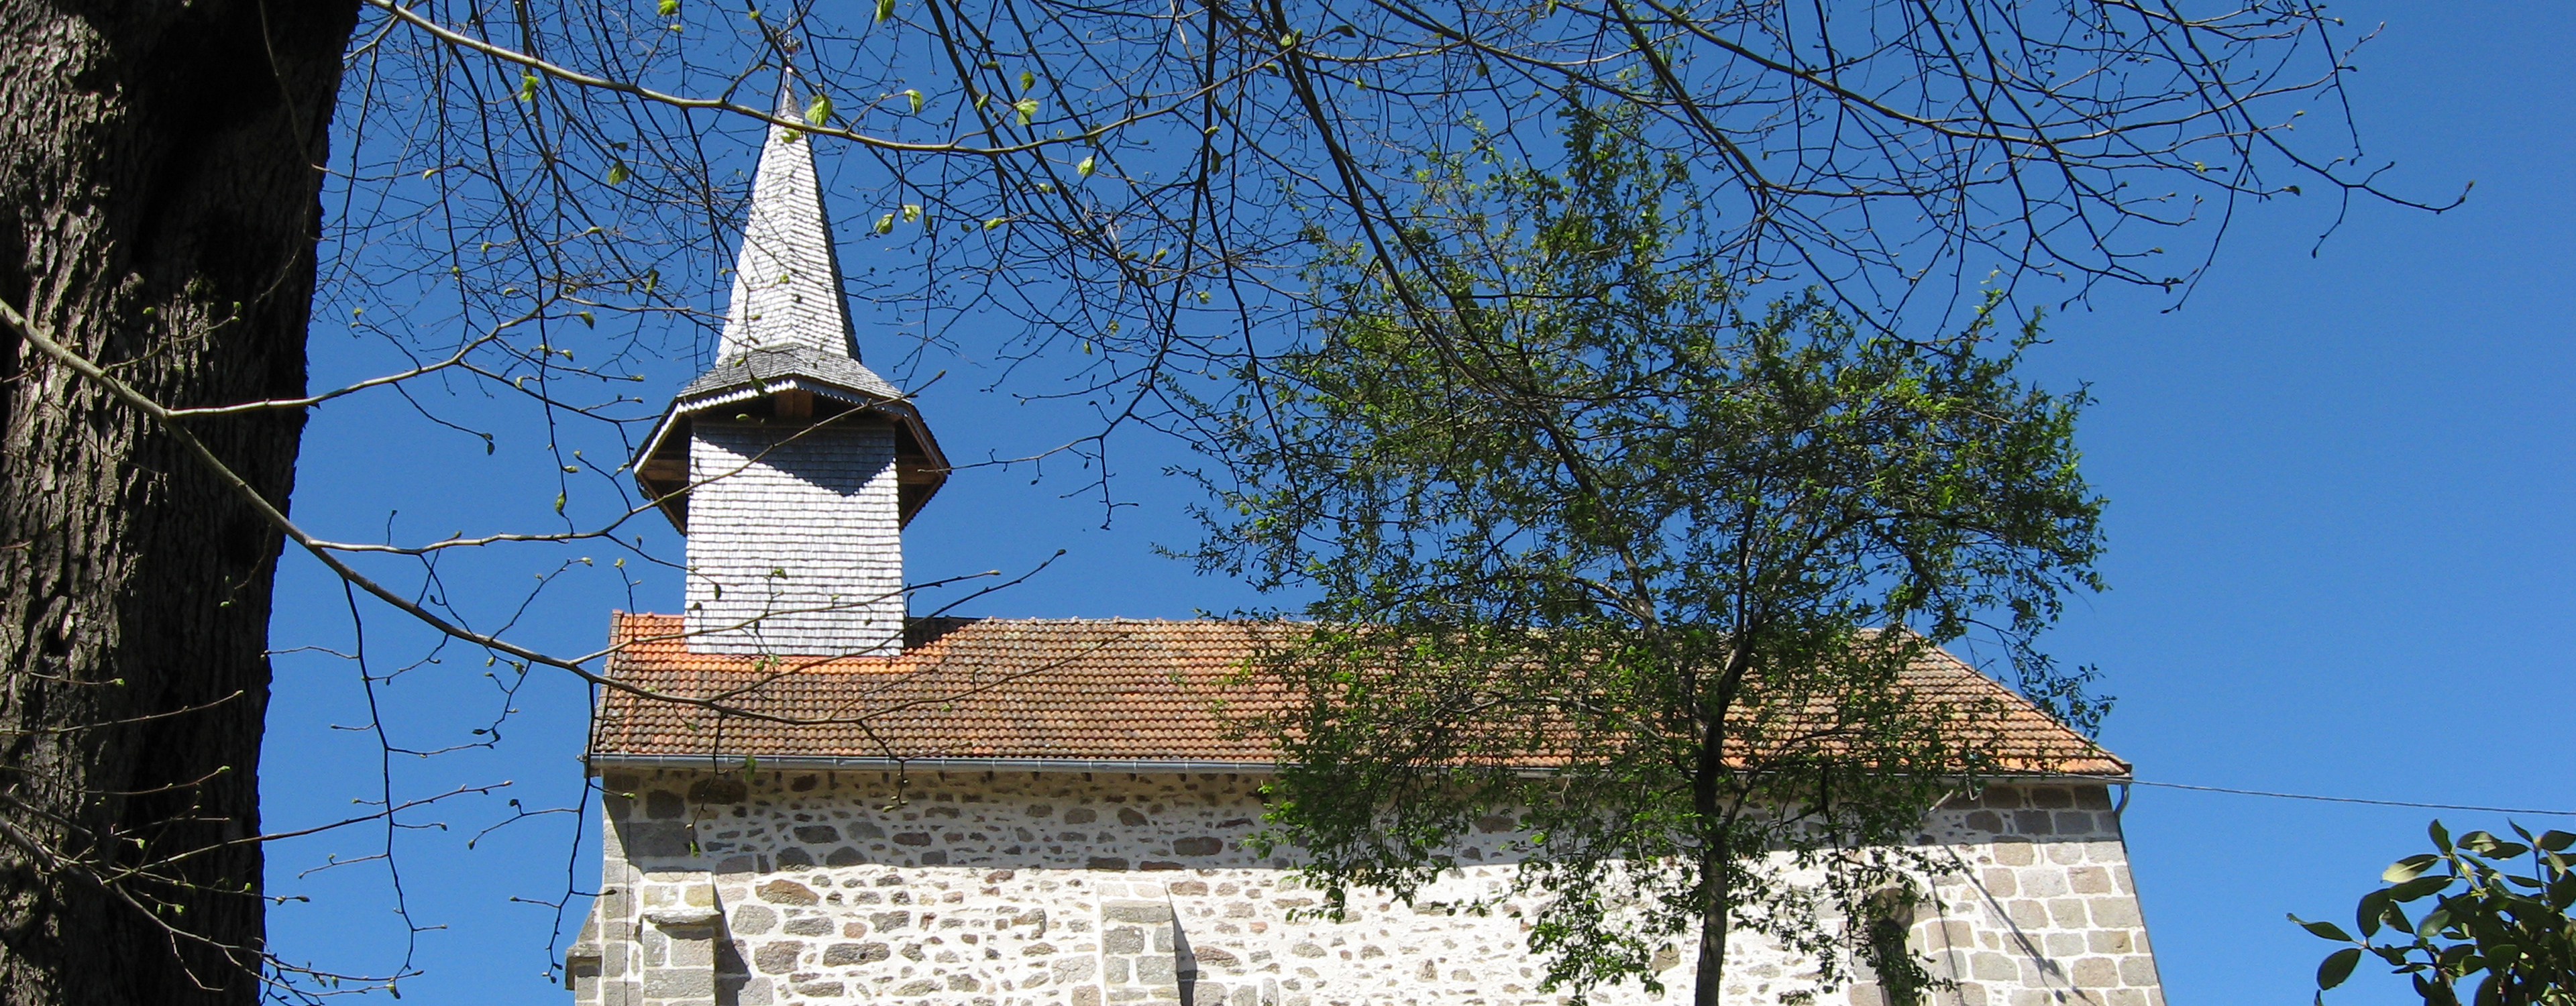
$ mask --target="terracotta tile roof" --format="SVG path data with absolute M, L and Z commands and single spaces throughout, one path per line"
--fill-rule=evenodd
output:
M 894 658 L 758 658 L 688 652 L 678 615 L 617 613 L 611 632 L 620 648 L 608 663 L 609 676 L 660 695 L 720 701 L 731 710 L 804 722 L 784 723 L 607 690 L 595 719 L 591 750 L 605 756 L 705 757 L 717 764 L 780 757 L 1267 763 L 1275 759 L 1269 741 L 1231 727 L 1217 709 L 1248 712 L 1282 708 L 1282 691 L 1233 679 L 1264 637 L 1293 629 L 1285 624 L 1230 621 L 1064 620 L 920 620 L 913 625 L 906 652 Z M 2020 772 L 2125 776 L 2130 767 L 1951 655 L 1936 650 L 1907 669 L 1906 680 L 1920 699 L 1978 711 L 2004 765 Z

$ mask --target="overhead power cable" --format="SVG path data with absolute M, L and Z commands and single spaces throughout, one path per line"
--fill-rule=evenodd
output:
M 2325 802 L 2428 809 L 2454 810 L 2512 814 L 2576 817 L 2576 810 L 2558 810 L 2401 801 L 2276 792 L 2129 779 L 2111 781 L 2135 785 L 2194 791 Z

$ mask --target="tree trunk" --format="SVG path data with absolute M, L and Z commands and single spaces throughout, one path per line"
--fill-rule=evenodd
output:
M 1700 852 L 1701 919 L 1693 998 L 1694 1006 L 1721 1006 L 1725 953 L 1732 903 L 1729 867 L 1732 854 L 1728 831 L 1720 822 L 1719 782 L 1726 769 L 1723 753 L 1726 734 L 1725 711 L 1730 708 L 1735 681 L 1741 674 L 1733 669 L 1744 663 L 1741 653 L 1730 664 L 1730 673 L 1721 685 L 1715 713 L 1705 717 L 1702 741 L 1692 776 L 1693 806 L 1702 841 Z
M 1731 892 L 1727 874 L 1728 850 L 1722 837 L 1703 847 L 1700 868 L 1706 899 L 1702 904 L 1693 1000 L 1695 1006 L 1720 1006 L 1723 989 L 1724 962 L 1731 902 Z
M 0 1002 L 15 1004 L 256 1003 L 263 932 L 260 847 L 237 840 L 259 833 L 256 774 L 269 676 L 265 653 L 271 578 L 281 536 L 163 430 L 18 337 L 0 329 Z M 129 4 L 0 0 L 0 295 L 42 331 L 168 406 L 200 406 L 301 394 L 326 137 L 355 0 L 206 0 Z M 290 489 L 302 415 L 283 411 L 195 422 L 192 429 L 258 491 L 282 507 Z

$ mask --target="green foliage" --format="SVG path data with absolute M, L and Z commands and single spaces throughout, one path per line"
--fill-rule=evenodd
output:
M 2318 998 L 2347 979 L 2367 954 L 2409 977 L 2416 992 L 2431 1006 L 2460 1006 L 2459 986 L 2474 979 L 2474 1006 L 2576 1006 L 2576 927 L 2568 912 L 2576 903 L 2576 871 L 2570 871 L 2570 846 L 2576 846 L 2576 834 L 2552 830 L 2536 836 L 2514 824 L 2520 842 L 2507 841 L 2481 830 L 2452 839 L 2438 819 L 2427 829 L 2435 851 L 2401 859 L 2382 873 L 2389 886 L 2364 894 L 2355 910 L 2358 937 L 2329 922 L 2290 919 L 2321 939 L 2352 944 L 2329 955 L 2318 967 Z M 2410 919 L 2405 906 L 2431 898 L 2434 904 L 2419 918 Z M 2528 856 L 2530 873 L 2513 873 L 2511 861 Z
M 1199 561 L 1267 587 L 1311 591 L 1311 630 L 1261 663 L 1306 701 L 1274 723 L 1289 763 L 1274 786 L 1273 840 L 1301 846 L 1332 905 L 1357 885 L 1413 897 L 1453 863 L 1461 838 L 1503 816 L 1527 833 L 1514 886 L 1466 909 L 1523 904 L 1551 987 L 1581 990 L 1634 978 L 1660 989 L 1654 958 L 1683 938 L 1704 947 L 1745 926 L 1815 955 L 1830 982 L 1873 947 L 1865 926 L 1840 927 L 1917 866 L 1901 850 L 1939 795 L 1993 764 L 1980 710 L 1923 704 L 1908 689 L 1905 669 L 1935 645 L 1978 630 L 2019 660 L 2026 681 L 2090 713 L 2079 686 L 2028 645 L 2071 590 L 2094 589 L 2099 503 L 2078 473 L 2071 433 L 2081 401 L 2024 385 L 2013 372 L 2037 330 L 1998 338 L 1989 317 L 1946 339 L 1912 340 L 1860 330 L 1814 296 L 1749 311 L 1709 262 L 1689 174 L 1630 140 L 1632 121 L 1569 110 L 1563 176 L 1511 165 L 1489 153 L 1428 164 L 1391 258 L 1415 266 L 1390 272 L 1369 248 L 1325 246 L 1311 275 L 1325 296 L 1318 346 L 1242 372 L 1252 392 L 1230 403 L 1193 402 L 1226 469 Z M 1790 866 L 1821 868 L 1823 884 L 1789 882 Z

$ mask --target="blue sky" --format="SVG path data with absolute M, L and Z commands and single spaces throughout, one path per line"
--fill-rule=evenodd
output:
M 2086 380 L 2099 400 L 2080 431 L 2088 474 L 2109 498 L 2108 593 L 2080 601 L 2049 645 L 2068 662 L 2100 664 L 2117 703 L 2102 737 L 2149 781 L 2372 798 L 2576 810 L 2576 775 L 2566 771 L 2576 670 L 2563 641 L 2576 548 L 2567 502 L 2576 491 L 2576 339 L 2575 113 L 2576 8 L 2553 4 L 2379 5 L 2341 10 L 2354 24 L 2389 23 L 2357 59 L 2356 100 L 2370 152 L 2399 161 L 2396 184 L 2431 196 L 2475 179 L 2470 202 L 2442 217 L 2365 204 L 2321 247 L 2314 240 L 2336 209 L 2315 196 L 2260 207 L 2240 220 L 2210 277 L 2179 311 L 2158 297 L 2120 292 L 2056 312 L 2034 373 L 2058 386 Z M 469 732 L 511 707 L 495 748 L 388 762 L 404 796 L 508 779 L 511 787 L 406 814 L 397 864 L 420 936 L 406 1001 L 553 1004 L 563 993 L 540 980 L 553 910 L 524 903 L 596 883 L 595 845 L 572 853 L 570 815 L 539 815 L 464 846 L 484 826 L 577 799 L 584 689 L 543 670 L 506 696 L 514 672 L 456 653 L 376 687 L 396 744 L 425 747 L 487 739 Z M 2417 850 L 2429 811 L 2138 788 L 2124 824 L 2171 1002 L 2304 1002 L 2323 944 L 2289 926 L 2283 912 L 2342 919 L 2388 861 Z M 961 472 L 906 534 L 913 577 L 1029 567 L 1061 547 L 1067 557 L 1027 584 L 968 609 L 983 615 L 1183 617 L 1257 602 L 1238 585 L 1197 577 L 1150 546 L 1189 542 L 1188 485 L 1159 475 L 1169 450 L 1137 440 L 1110 455 L 1122 508 L 1110 529 L 1077 470 Z M 552 495 L 527 488 L 546 471 L 522 443 L 495 454 L 390 407 L 320 409 L 307 444 L 297 516 L 324 533 L 348 538 L 522 525 L 547 516 Z M 281 655 L 265 769 L 271 830 L 360 813 L 386 769 L 365 724 L 367 700 L 348 661 L 312 652 Z M 273 913 L 273 944 L 291 959 L 380 972 L 405 952 L 381 860 L 298 874 L 381 848 L 375 829 L 273 848 L 272 892 L 310 895 Z M 629 602 L 604 547 L 556 549 L 559 560 L 594 559 L 530 608 L 519 637 L 561 653 L 597 648 L 611 607 L 677 610 L 676 578 L 651 571 Z M 925 410 L 953 457 L 1005 452 L 1043 440 L 1055 417 L 979 389 L 972 360 L 925 396 Z M 310 560 L 288 556 L 280 582 L 278 646 L 349 646 L 348 610 Z M 548 562 L 522 555 L 450 559 L 439 579 L 463 596 L 515 597 Z M 380 608 L 363 607 L 377 676 L 426 652 L 422 635 Z M 365 362 L 357 343 L 323 334 L 316 342 L 316 381 Z M 2364 972 L 2333 1002 L 2400 1003 L 2403 983 Z M 2439 811 L 2455 828 L 2502 827 L 2501 815 Z M 668 551 L 668 528 L 638 527 Z M 2576 830 L 2576 817 L 2524 821 Z

